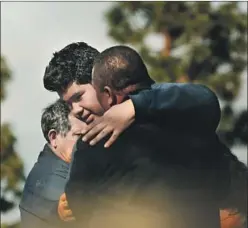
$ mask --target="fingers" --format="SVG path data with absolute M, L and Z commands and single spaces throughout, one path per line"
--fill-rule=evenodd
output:
M 85 141 L 85 142 L 91 139 L 98 134 L 104 129 L 105 125 L 100 123 L 101 124 L 96 125 L 83 136 L 83 141 Z
M 84 136 L 86 134 L 96 126 L 99 124 L 99 121 L 95 121 L 91 122 L 91 123 L 87 125 L 86 123 L 86 125 L 81 131 L 81 132 Z
M 72 212 L 68 207 L 63 205 L 59 205 L 58 210 L 59 215 L 62 217 L 72 216 Z
M 66 202 L 59 202 L 58 209 L 59 214 L 62 214 L 63 215 L 65 210 L 69 210 L 66 208 Z
M 66 222 L 75 220 L 75 218 L 72 214 L 71 210 L 66 210 L 68 211 L 63 211 L 63 213 L 60 213 L 59 216 L 61 220 L 66 221 Z
M 58 207 L 58 214 L 61 220 L 66 221 L 71 221 L 76 219 L 73 216 L 72 212 L 69 208 L 69 206 L 66 198 L 66 194 L 64 193 L 63 193 L 60 198 L 59 200 Z
M 94 121 L 95 117 L 96 116 L 92 114 L 87 118 L 86 123 L 89 124 L 93 121 Z
M 106 127 L 104 128 L 99 132 L 101 133 L 99 133 L 93 138 L 92 139 L 89 144 L 93 146 L 94 145 L 104 138 L 108 135 L 113 132 L 113 129 L 110 127 Z
M 65 201 L 66 199 L 66 194 L 64 192 L 60 197 L 60 201 Z
M 68 210 L 68 205 L 67 201 L 65 202 L 60 202 L 58 208 L 58 213 L 61 220 L 66 221 L 71 221 L 76 219 L 74 218 L 71 210 L 69 208 Z
M 69 208 L 68 210 L 63 210 L 63 217 L 72 217 L 73 215 L 72 216 L 72 212 Z
M 86 142 L 90 140 L 89 144 L 92 146 L 96 144 L 108 135 L 112 133 L 111 137 L 108 140 L 105 144 L 104 147 L 107 148 L 111 146 L 116 140 L 119 136 L 121 132 L 116 130 L 111 126 L 108 126 L 103 123 L 99 123 L 101 124 L 96 125 L 89 131 L 85 134 L 82 140 Z
M 68 217 L 63 220 L 63 221 L 67 222 L 71 221 L 75 221 L 75 217 L 71 216 L 73 217 Z
M 113 133 L 109 139 L 105 144 L 104 147 L 107 148 L 111 146 L 116 140 L 119 136 L 120 134 L 121 133 L 116 131 L 114 132 Z
M 61 203 L 61 205 L 63 208 L 64 209 L 68 210 L 69 208 L 68 203 L 69 202 L 65 201 Z
M 90 129 L 94 126 L 90 126 L 94 123 L 91 123 L 91 124 L 84 126 L 81 131 L 81 134 L 84 135 L 90 130 L 92 130 Z

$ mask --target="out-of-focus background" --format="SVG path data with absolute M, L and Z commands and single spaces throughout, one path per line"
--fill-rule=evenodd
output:
M 247 163 L 247 126 L 248 122 L 247 105 L 247 2 L 115 2 L 2 2 L 1 7 L 1 152 L 1 223 L 10 224 L 2 227 L 18 227 L 19 213 L 17 207 L 25 178 L 35 162 L 45 142 L 40 127 L 40 119 L 42 109 L 57 98 L 56 94 L 46 91 L 43 87 L 42 79 L 44 71 L 54 52 L 73 42 L 83 41 L 101 51 L 115 44 L 127 44 L 132 46 L 140 53 L 147 64 L 152 77 L 158 82 L 199 82 L 207 85 L 216 92 L 220 100 L 222 109 L 222 118 L 218 131 L 221 138 L 243 162 Z

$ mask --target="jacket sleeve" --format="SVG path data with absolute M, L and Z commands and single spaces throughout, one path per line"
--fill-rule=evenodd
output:
M 215 131 L 220 121 L 220 108 L 218 100 L 215 94 L 210 89 L 203 85 L 186 83 L 164 83 L 160 84 L 154 84 L 151 89 L 141 91 L 140 93 L 133 95 L 129 95 L 134 105 L 136 115 L 136 119 L 138 122 L 149 121 L 155 122 L 157 121 L 163 124 L 170 125 L 177 128 L 187 129 L 197 129 Z

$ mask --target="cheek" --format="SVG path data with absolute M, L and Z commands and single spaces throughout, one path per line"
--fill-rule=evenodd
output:
M 60 152 L 64 152 L 66 147 L 66 140 L 62 138 L 61 139 L 57 139 L 56 143 L 57 145 L 57 150 Z
M 75 141 L 71 140 L 67 143 L 67 147 L 66 145 L 67 149 L 67 150 L 72 151 L 73 147 L 75 143 Z
M 105 93 L 100 92 L 97 88 L 96 91 L 96 96 L 97 100 L 103 109 L 106 110 L 106 107 L 108 103 L 108 98 Z
M 77 139 L 78 138 L 73 137 L 75 138 L 68 139 L 65 144 L 64 147 L 67 153 L 71 153 L 75 143 L 76 143 Z
M 71 114 L 75 116 L 76 115 L 80 113 L 81 111 L 82 113 L 82 109 L 83 109 L 81 104 L 79 103 L 74 102 L 74 104 L 73 102 L 71 106 L 72 110 L 71 108 Z
M 102 101 L 98 100 L 97 95 L 95 91 L 92 91 L 92 92 L 85 95 L 82 101 L 84 104 L 85 109 L 87 109 L 95 114 L 100 114 L 102 113 L 102 109 L 100 103 Z
M 103 95 L 102 94 L 101 100 L 101 104 L 102 108 L 106 111 L 108 109 L 109 109 L 108 97 L 107 97 Z

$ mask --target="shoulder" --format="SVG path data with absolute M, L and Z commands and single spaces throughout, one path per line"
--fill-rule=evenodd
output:
M 79 139 L 76 144 L 71 169 L 71 178 L 78 178 L 83 175 L 87 175 L 87 173 L 96 172 L 100 173 L 110 164 L 124 164 L 140 154 L 145 150 L 147 151 L 152 149 L 156 145 L 162 135 L 162 130 L 157 126 L 153 124 L 135 124 L 121 134 L 111 147 L 107 148 L 104 148 L 104 144 L 107 140 L 106 138 L 102 140 L 97 144 L 95 146 L 91 146 L 87 143 L 83 142 L 82 139 Z
M 139 142 L 144 144 L 158 141 L 162 136 L 168 134 L 168 129 L 165 129 L 165 128 L 158 125 L 157 124 L 148 122 L 148 123 L 141 124 L 137 123 L 132 125 L 129 129 L 124 132 L 122 137 L 123 139 L 120 138 L 120 140 L 130 140 L 134 141 L 137 143 Z
M 69 172 L 70 166 L 61 160 L 60 159 L 56 159 L 43 151 L 39 157 L 38 160 L 33 167 L 28 176 L 25 184 L 21 201 L 21 205 L 29 206 L 34 204 L 34 202 L 38 201 L 42 202 L 43 201 L 57 201 L 62 193 L 64 192 L 64 188 L 69 176 Z

